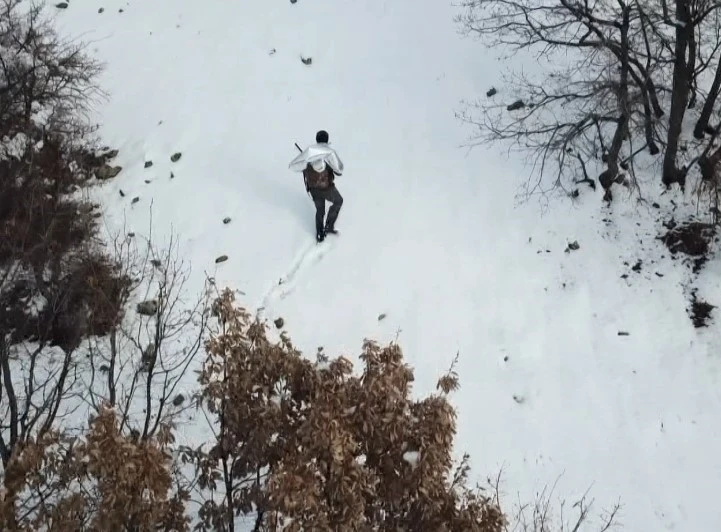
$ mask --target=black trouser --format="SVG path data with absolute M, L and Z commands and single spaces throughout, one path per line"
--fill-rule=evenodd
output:
M 328 229 L 333 229 L 343 202 L 343 198 L 334 184 L 325 189 L 311 188 L 310 192 L 316 208 L 316 215 L 315 220 L 317 233 L 319 234 Z M 332 204 L 329 210 L 327 219 L 324 226 L 325 208 L 325 202 L 329 200 Z

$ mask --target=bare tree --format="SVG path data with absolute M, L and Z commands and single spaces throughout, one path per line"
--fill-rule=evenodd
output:
M 89 142 L 90 127 L 79 113 L 90 103 L 100 66 L 83 53 L 82 47 L 62 42 L 42 18 L 40 8 L 5 0 L 0 3 L 0 186 L 0 452 L 4 509 L 17 509 L 6 514 L 3 529 L 13 529 L 40 505 L 67 487 L 51 465 L 42 474 L 47 483 L 33 485 L 34 497 L 24 499 L 28 486 L 19 472 L 37 464 L 46 465 L 44 453 L 36 453 L 38 446 L 57 448 L 73 430 L 82 428 L 77 415 L 84 393 L 80 376 L 86 367 L 81 346 L 88 334 L 107 334 L 122 318 L 121 295 L 127 282 L 114 262 L 105 255 L 97 239 L 97 206 L 75 198 L 70 194 L 88 186 L 83 146 Z
M 567 502 L 563 500 L 554 501 L 554 494 L 558 480 L 552 485 L 550 491 L 547 486 L 538 494 L 532 503 L 519 503 L 509 515 L 509 520 L 505 528 L 505 532 L 608 532 L 620 526 L 619 515 L 621 508 L 620 503 L 615 503 L 610 509 L 601 511 L 595 520 L 591 512 L 595 501 L 589 498 L 588 492 L 571 504 L 569 512 Z M 498 478 L 492 487 L 500 503 Z
M 42 3 L 32 3 L 28 7 L 16 0 L 0 0 L 0 45 L 2 49 L 0 56 L 0 77 L 4 81 L 0 86 L 0 138 L 6 134 L 23 133 L 37 138 L 43 129 L 75 138 L 77 131 L 87 129 L 86 117 L 89 106 L 104 94 L 94 82 L 102 67 L 100 63 L 90 58 L 85 52 L 85 44 L 65 41 L 58 37 L 48 17 L 44 15 Z
M 704 138 L 705 134 L 714 132 L 715 128 L 710 127 L 710 123 L 717 99 L 721 90 L 721 61 L 719 61 L 716 68 L 714 78 L 707 97 L 704 102 L 701 112 L 694 128 L 694 138 L 699 139 Z
M 509 106 L 477 104 L 484 119 L 480 122 L 473 119 L 472 113 L 461 114 L 462 118 L 480 126 L 480 140 L 487 142 L 513 140 L 523 150 L 534 152 L 537 180 L 527 192 L 547 191 L 542 179 L 552 171 L 551 188 L 564 187 L 577 181 L 579 170 L 585 172 L 591 160 L 602 161 L 608 168 L 601 176 L 601 184 L 606 188 L 619 177 L 618 165 L 625 167 L 634 154 L 622 149 L 631 132 L 640 131 L 646 141 L 642 149 L 658 153 L 656 119 L 663 114 L 654 77 L 654 49 L 630 4 L 623 2 L 575 2 L 565 0 L 555 3 L 540 3 L 527 0 L 472 0 L 463 3 L 466 13 L 456 18 L 465 33 L 479 35 L 489 41 L 491 45 L 509 49 L 511 53 L 526 50 L 534 53 L 545 69 L 537 80 L 512 75 L 507 89 L 518 98 Z M 643 55 L 635 50 L 643 44 Z
M 167 249 L 159 250 L 152 244 L 152 230 L 148 239 L 125 233 L 114 238 L 112 255 L 124 269 L 123 274 L 132 280 L 122 299 L 123 306 L 135 306 L 135 311 L 126 314 L 125 319 L 106 336 L 93 338 L 89 346 L 89 401 L 96 410 L 106 403 L 119 408 L 121 429 L 129 431 L 144 439 L 153 436 L 162 424 L 169 425 L 179 413 L 192 407 L 190 398 L 178 392 L 193 385 L 187 374 L 188 368 L 202 349 L 209 313 L 207 290 L 188 303 L 186 289 L 191 268 L 180 258 L 177 239 L 171 235 Z
M 673 72 L 668 131 L 663 163 L 662 182 L 667 186 L 678 182 L 683 188 L 690 165 L 679 167 L 677 161 L 678 152 L 684 119 L 694 85 L 699 44 L 698 38 L 704 35 L 704 24 L 708 17 L 721 7 L 715 0 L 675 0 L 671 9 L 666 0 L 661 0 L 662 21 L 674 28 L 673 53 Z
M 713 64 L 721 46 L 718 3 L 710 0 L 676 0 L 673 5 L 645 0 L 561 0 L 557 2 L 522 0 L 466 0 L 460 6 L 465 10 L 456 19 L 464 33 L 479 35 L 487 44 L 513 52 L 524 51 L 535 54 L 536 61 L 544 68 L 535 77 L 511 75 L 504 90 L 511 95 L 504 106 L 480 101 L 459 116 L 479 128 L 478 141 L 492 143 L 510 141 L 522 151 L 531 153 L 535 178 L 526 192 L 545 192 L 559 187 L 568 193 L 571 185 L 581 182 L 594 183 L 589 174 L 598 166 L 598 178 L 609 200 L 612 183 L 627 183 L 626 170 L 632 170 L 637 154 L 663 155 L 661 182 L 665 185 L 685 184 L 686 175 L 706 146 L 701 145 L 685 153 L 683 164 L 678 164 L 684 118 L 698 97 L 705 95 L 697 80 Z M 719 89 L 712 87 L 700 116 L 709 115 Z M 698 128 L 706 129 L 708 119 L 699 119 Z

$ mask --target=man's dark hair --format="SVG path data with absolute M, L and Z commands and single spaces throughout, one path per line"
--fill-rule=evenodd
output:
M 329 139 L 329 136 L 326 130 L 321 130 L 317 132 L 316 137 L 316 142 L 319 143 L 328 143 Z

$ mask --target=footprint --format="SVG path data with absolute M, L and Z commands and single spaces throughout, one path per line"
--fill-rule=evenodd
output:
M 261 317 L 262 314 L 266 314 L 273 302 L 279 299 L 284 299 L 293 292 L 297 283 L 297 279 L 309 268 L 320 261 L 330 250 L 333 245 L 332 241 L 326 241 L 320 244 L 314 242 L 306 246 L 299 254 L 288 271 L 278 282 L 274 284 L 262 299 L 262 304 L 258 309 L 257 317 Z

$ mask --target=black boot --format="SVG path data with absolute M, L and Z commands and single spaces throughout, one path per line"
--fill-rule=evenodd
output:
M 316 239 L 318 243 L 322 242 L 325 238 L 326 234 L 326 232 L 322 230 L 317 232 Z

